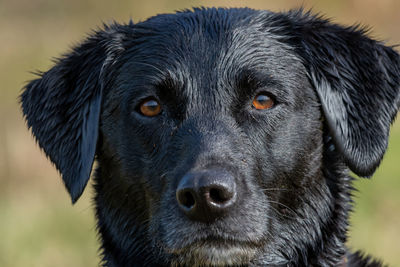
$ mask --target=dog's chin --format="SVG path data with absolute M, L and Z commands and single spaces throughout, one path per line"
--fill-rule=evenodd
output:
M 195 244 L 183 249 L 171 251 L 170 252 L 173 256 L 171 266 L 234 266 L 247 265 L 255 256 L 256 252 L 256 248 L 250 246 L 244 245 L 211 244 Z

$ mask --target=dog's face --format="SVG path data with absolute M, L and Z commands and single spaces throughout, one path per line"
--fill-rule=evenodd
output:
M 132 45 L 132 51 L 122 58 L 114 79 L 104 100 L 100 131 L 104 136 L 100 162 L 107 162 L 122 174 L 105 181 L 122 193 L 131 188 L 126 194 L 139 195 L 144 199 L 129 204 L 148 218 L 148 229 L 153 241 L 166 253 L 178 258 L 183 262 L 246 263 L 264 246 L 287 234 L 280 226 L 288 218 L 295 219 L 298 215 L 295 210 L 309 209 L 302 199 L 314 199 L 323 204 L 327 189 L 320 177 L 322 150 L 322 121 L 319 102 L 315 91 L 307 79 L 306 70 L 292 48 L 279 42 L 267 32 L 251 24 L 246 31 L 236 33 L 232 31 L 216 32 L 216 28 L 206 32 L 205 25 L 197 29 L 191 29 L 185 34 L 186 38 L 178 38 L 182 29 L 172 21 L 153 33 L 151 38 L 139 38 L 140 46 Z M 150 27 L 144 22 L 136 32 L 140 36 L 141 27 Z M 251 45 L 260 40 L 256 48 Z
M 359 30 L 342 28 L 300 13 L 278 14 L 239 9 L 235 10 L 199 10 L 155 17 L 135 25 L 114 25 L 96 34 L 41 78 L 29 84 L 22 98 L 25 115 L 40 144 L 58 168 L 74 201 L 80 196 L 87 182 L 95 153 L 99 164 L 95 182 L 97 214 L 105 252 L 105 260 L 114 264 L 151 263 L 179 265 L 202 265 L 279 264 L 313 261 L 308 253 L 318 247 L 330 247 L 333 255 L 314 259 L 314 262 L 337 263 L 344 251 L 347 212 L 350 208 L 349 201 L 350 178 L 345 175 L 345 163 L 359 175 L 370 175 L 379 163 L 386 147 L 389 126 L 397 111 L 399 103 L 399 56 L 392 50 L 365 37 Z

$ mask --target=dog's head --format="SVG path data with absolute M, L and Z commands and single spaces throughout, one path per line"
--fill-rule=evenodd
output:
M 370 39 L 359 28 L 345 28 L 301 12 L 275 13 L 245 9 L 197 9 L 170 15 L 160 15 L 138 24 L 108 26 L 94 34 L 70 53 L 59 60 L 53 68 L 28 84 L 22 96 L 23 112 L 39 144 L 59 170 L 74 203 L 78 199 L 87 184 L 96 154 L 99 162 L 95 188 L 99 226 L 109 261 L 125 262 L 141 253 L 150 261 L 203 265 L 212 264 L 244 264 L 256 260 L 276 264 L 303 257 L 306 261 L 308 251 L 333 246 L 341 253 L 346 225 L 349 179 L 344 174 L 346 167 L 361 176 L 370 176 L 379 164 L 386 149 L 390 125 L 398 111 L 400 100 L 400 57 L 394 50 Z M 331 236 L 325 236 L 326 229 L 331 229 Z M 331 264 L 335 259 L 324 259 Z

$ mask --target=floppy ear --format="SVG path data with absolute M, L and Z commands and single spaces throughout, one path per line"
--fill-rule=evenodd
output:
M 333 24 L 328 21 L 300 11 L 288 12 L 289 19 L 286 23 L 291 29 L 292 38 L 285 41 L 292 42 L 302 59 L 309 74 L 310 80 L 318 93 L 326 120 L 331 134 L 337 147 L 342 154 L 346 163 L 352 171 L 361 176 L 371 176 L 379 164 L 387 147 L 388 141 L 389 129 L 398 111 L 400 102 L 400 57 L 393 49 L 367 37 L 365 31 L 357 27 L 350 27 L 346 28 Z
M 40 146 L 60 172 L 73 203 L 80 197 L 89 179 L 95 155 L 98 134 L 103 85 L 102 78 L 104 70 L 110 65 L 121 50 L 122 44 L 117 44 L 121 39 L 121 33 L 118 33 L 118 26 L 115 25 L 95 33 L 70 53 L 58 60 L 53 68 L 42 74 L 40 78 L 32 81 L 24 88 L 21 98 L 23 112 L 28 125 Z

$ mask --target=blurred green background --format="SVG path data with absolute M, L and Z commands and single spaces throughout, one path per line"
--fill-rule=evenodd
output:
M 73 207 L 58 174 L 35 143 L 25 126 L 17 102 L 21 89 L 27 81 L 34 78 L 30 71 L 45 70 L 52 66 L 52 58 L 60 55 L 79 42 L 88 32 L 104 22 L 118 21 L 126 22 L 131 18 L 136 22 L 156 14 L 197 6 L 242 6 L 279 11 L 301 6 L 325 14 L 340 23 L 347 24 L 359 23 L 372 26 L 372 37 L 386 41 L 392 45 L 400 43 L 400 0 L 366 0 L 306 1 L 285 0 L 235 1 L 167 0 L 163 1 L 145 0 L 140 1 L 72 0 L 0 0 L 0 266 L 97 266 L 99 262 L 94 216 L 91 203 L 92 188 L 89 186 L 78 203 Z M 352 223 L 349 242 L 350 247 L 358 248 L 382 258 L 392 266 L 400 266 L 400 120 L 393 127 L 388 151 L 381 166 L 372 179 L 359 179 L 356 183 L 359 192 L 355 193 L 355 212 L 350 219 Z

